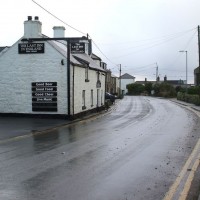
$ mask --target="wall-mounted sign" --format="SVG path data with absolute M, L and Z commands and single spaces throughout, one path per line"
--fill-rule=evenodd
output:
M 96 84 L 96 88 L 101 88 L 101 81 L 99 79 Z
M 32 111 L 36 111 L 51 112 L 57 112 L 57 82 L 33 82 L 32 85 Z
M 21 43 L 19 44 L 18 45 L 18 53 L 21 54 L 25 54 L 40 53 L 44 53 L 45 46 L 44 43 Z
M 71 46 L 71 53 L 76 54 L 86 53 L 85 52 L 85 43 L 80 43 L 76 42 L 78 43 L 74 42 L 74 44 L 72 41 Z

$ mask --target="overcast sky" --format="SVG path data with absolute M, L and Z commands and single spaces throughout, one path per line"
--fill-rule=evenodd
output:
M 6 0 L 1 6 L 0 19 L 1 31 L 0 46 L 11 46 L 23 35 L 24 29 L 24 21 L 27 20 L 27 16 L 38 16 L 42 24 L 42 33 L 53 38 L 53 26 L 65 26 L 66 30 L 65 37 L 75 37 L 83 36 L 83 33 L 88 33 L 97 46 L 99 47 L 103 54 L 93 45 L 94 53 L 100 57 L 105 62 L 115 75 L 119 75 L 119 69 L 118 64 L 122 65 L 122 74 L 128 73 L 136 77 L 136 80 L 144 80 L 145 76 L 149 80 L 155 80 L 156 74 L 156 66 L 158 66 L 158 73 L 161 79 L 166 75 L 169 80 L 186 80 L 186 53 L 181 53 L 178 51 L 183 50 L 188 52 L 188 83 L 194 83 L 194 70 L 198 65 L 198 49 L 197 26 L 200 25 L 200 0 L 55 0 L 48 1 L 46 0 L 34 0 L 40 5 L 66 23 L 63 23 L 49 14 L 31 0 Z M 68 26 L 67 23 L 81 32 L 76 31 Z

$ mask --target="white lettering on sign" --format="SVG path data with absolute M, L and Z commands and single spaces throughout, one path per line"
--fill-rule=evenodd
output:
M 36 83 L 36 86 L 44 86 L 44 83 Z
M 36 88 L 36 91 L 44 91 L 44 88 Z
M 49 83 L 47 82 L 46 81 L 45 86 L 52 86 L 53 84 L 54 83 Z
M 35 93 L 35 96 L 44 96 L 44 93 Z
M 41 112 L 39 111 L 50 112 L 57 112 L 57 82 L 32 82 L 32 111 L 37 112 L 35 111 Z
M 20 43 L 18 46 L 18 51 L 20 54 L 33 53 L 44 53 L 44 43 Z

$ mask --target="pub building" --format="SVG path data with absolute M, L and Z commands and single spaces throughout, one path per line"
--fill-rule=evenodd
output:
M 51 38 L 42 34 L 42 24 L 37 16 L 33 19 L 29 15 L 27 20 L 24 23 L 24 35 L 15 43 L 0 55 L 0 115 L 28 116 L 57 117 L 61 117 L 73 119 L 91 112 L 95 112 L 103 108 L 105 101 L 105 74 L 106 66 L 99 60 L 92 59 L 92 45 L 91 40 L 86 37 L 72 38 L 65 37 L 65 28 L 61 26 L 53 27 L 55 37 Z

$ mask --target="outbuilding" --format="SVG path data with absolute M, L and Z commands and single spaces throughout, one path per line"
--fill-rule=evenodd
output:
M 105 69 L 99 64 L 92 59 L 92 41 L 86 37 L 74 38 L 65 38 L 65 27 L 54 27 L 54 38 L 50 38 L 42 34 L 42 24 L 36 16 L 33 20 L 30 15 L 24 23 L 24 36 L 0 55 L 0 111 L 1 115 L 11 115 L 52 116 L 70 118 L 72 119 L 90 112 L 94 112 L 103 109 L 105 101 Z

